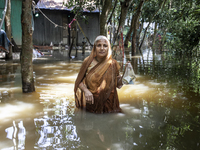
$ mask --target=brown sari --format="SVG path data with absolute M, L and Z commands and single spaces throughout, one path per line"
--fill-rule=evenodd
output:
M 119 69 L 120 67 L 116 60 L 112 59 L 112 57 L 111 56 L 107 57 L 104 61 L 98 63 L 93 67 L 89 70 L 87 69 L 91 67 L 91 62 L 93 61 L 94 57 L 93 52 L 94 54 L 94 50 L 93 50 L 89 57 L 86 58 L 83 63 L 80 69 L 80 71 L 76 80 L 75 85 L 74 91 L 75 93 L 75 99 L 76 107 L 79 108 L 86 108 L 87 111 L 95 113 L 106 113 L 117 112 L 121 112 L 121 108 L 119 106 L 119 101 L 117 91 L 116 89 L 117 85 L 117 77 L 119 74 Z M 82 81 L 83 82 L 91 92 L 93 95 L 94 100 L 94 104 L 90 104 L 85 102 L 84 92 L 79 89 L 79 85 Z

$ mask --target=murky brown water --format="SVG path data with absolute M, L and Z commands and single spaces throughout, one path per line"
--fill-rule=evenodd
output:
M 199 108 L 200 106 L 198 94 L 192 91 L 188 92 L 186 89 L 187 85 L 183 86 L 178 83 L 168 79 L 174 77 L 173 73 L 165 76 L 160 73 L 151 74 L 151 68 L 141 67 L 139 58 L 132 58 L 132 62 L 137 78 L 134 85 L 125 85 L 122 89 L 118 90 L 119 93 L 120 103 L 123 113 L 113 114 L 93 114 L 75 109 L 73 93 L 74 82 L 84 57 L 80 57 L 76 60 L 69 60 L 65 51 L 48 51 L 43 57 L 33 60 L 36 92 L 29 94 L 22 94 L 21 89 L 20 63 L 16 60 L 9 62 L 0 61 L 0 116 L 1 120 L 0 127 L 0 150 L 6 150 L 23 149 L 30 150 L 34 149 L 45 150 L 61 150 L 78 149 L 83 150 L 87 149 L 96 150 L 130 150 L 134 149 L 141 150 L 195 150 L 199 149 L 199 136 L 200 130 L 199 125 Z M 164 68 L 161 64 L 159 67 Z

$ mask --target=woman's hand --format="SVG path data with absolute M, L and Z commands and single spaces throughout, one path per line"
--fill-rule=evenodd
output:
M 82 82 L 79 84 L 79 88 L 84 92 L 85 96 L 86 103 L 87 102 L 91 104 L 94 104 L 94 100 L 93 95 L 83 83 Z
M 121 89 L 123 85 L 124 84 L 121 85 L 116 87 L 119 89 Z
M 88 103 L 93 104 L 94 104 L 94 100 L 93 95 L 88 89 L 84 91 L 85 95 L 85 99 Z
M 117 77 L 117 88 L 120 89 L 123 85 L 122 81 L 122 77 L 120 75 L 118 76 Z

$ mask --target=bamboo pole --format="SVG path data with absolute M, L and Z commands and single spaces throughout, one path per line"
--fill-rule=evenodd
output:
M 92 46 L 92 45 L 89 40 L 86 36 L 78 21 L 76 19 L 77 24 L 79 27 L 81 31 L 90 45 Z

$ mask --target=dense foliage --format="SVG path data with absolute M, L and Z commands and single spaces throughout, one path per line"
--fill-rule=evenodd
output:
M 152 35 L 156 33 L 155 38 L 160 35 L 162 39 L 159 43 L 158 40 L 160 39 L 151 39 L 156 41 L 158 51 L 166 50 L 170 53 L 179 56 L 187 55 L 191 57 L 193 53 L 197 53 L 199 49 L 200 25 L 200 2 L 197 0 L 169 0 L 163 1 L 155 0 L 112 0 L 112 6 L 104 10 L 105 4 L 108 1 L 102 0 L 83 0 L 81 1 L 71 0 L 65 5 L 69 7 L 74 7 L 74 12 L 79 13 L 83 11 L 83 8 L 93 11 L 95 9 L 99 9 L 102 15 L 105 10 L 108 14 L 106 17 L 107 21 L 104 25 L 105 26 L 109 25 L 109 31 L 114 35 L 109 37 L 115 38 L 114 34 L 119 30 L 120 27 L 130 30 L 132 36 L 134 31 L 132 28 L 135 26 L 131 26 L 131 22 L 135 15 L 137 11 L 139 4 L 143 1 L 144 2 L 138 22 L 141 28 L 142 23 L 149 23 L 158 24 L 155 32 L 155 27 L 151 29 L 149 25 L 147 28 L 143 27 L 143 32 L 138 32 L 138 34 L 145 32 L 145 38 Z M 122 7 L 123 9 L 127 8 L 127 12 L 122 12 Z M 124 14 L 126 17 L 126 22 L 122 19 Z M 128 31 L 126 30 L 124 37 L 127 37 Z M 136 35 L 139 36 L 142 40 L 142 35 Z M 135 28 L 139 29 L 139 25 Z M 127 40 L 131 41 L 131 37 Z M 136 20 L 133 20 L 133 24 Z M 141 44 L 137 44 L 138 47 Z

